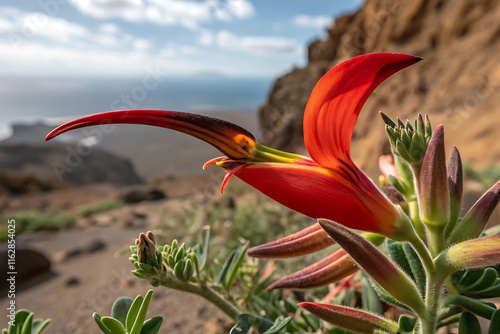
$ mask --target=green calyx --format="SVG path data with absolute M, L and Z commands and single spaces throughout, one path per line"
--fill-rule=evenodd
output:
M 253 156 L 249 162 L 267 162 L 290 163 L 294 163 L 298 161 L 304 161 L 308 160 L 306 157 L 299 155 L 291 153 L 285 152 L 270 148 L 260 144 L 255 143 L 255 150 L 252 151 Z

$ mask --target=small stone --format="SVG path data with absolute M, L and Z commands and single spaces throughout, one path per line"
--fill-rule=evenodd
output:
M 33 277 L 50 273 L 51 263 L 42 253 L 32 249 L 17 248 L 15 253 L 16 257 L 15 271 L 17 272 L 16 279 L 16 284 L 25 282 L 31 280 Z M 8 259 L 7 249 L 0 251 L 0 268 L 8 268 L 7 258 Z M 8 277 L 7 273 L 8 270 L 2 270 L 0 273 L 0 282 L 5 282 Z
M 161 189 L 151 186 L 147 186 L 140 185 L 138 186 L 133 186 L 125 188 L 118 194 L 118 199 L 126 203 L 136 203 L 144 201 L 152 201 L 159 200 L 167 198 L 165 194 Z
M 106 249 L 107 245 L 104 241 L 97 239 L 92 241 L 91 241 L 86 248 L 86 252 L 90 254 L 96 252 Z
M 60 251 L 56 253 L 52 256 L 52 258 L 54 262 L 61 262 L 78 256 L 84 253 L 84 250 L 81 248 L 72 248 L 72 249 Z
M 78 286 L 81 284 L 81 280 L 80 277 L 75 275 L 76 276 L 71 276 L 66 279 L 64 283 L 65 286 L 68 287 L 73 287 Z

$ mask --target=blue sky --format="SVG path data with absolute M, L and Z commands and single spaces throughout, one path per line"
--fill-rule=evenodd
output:
M 304 64 L 306 44 L 311 38 L 325 36 L 324 28 L 332 23 L 332 18 L 340 13 L 353 10 L 359 6 L 359 1 L 327 1 L 205 0 L 201 1 L 181 0 L 51 0 L 25 1 L 9 0 L 2 2 L 0 9 L 0 48 L 1 74 L 15 75 L 68 76 L 125 76 L 142 75 L 147 65 L 159 67 L 168 75 L 188 75 L 201 72 L 216 73 L 229 76 L 275 76 L 284 72 L 293 66 Z
M 3 0 L 0 6 L 0 121 L 0 138 L 8 135 L 8 124 L 15 121 L 30 122 L 60 117 L 69 117 L 113 109 L 123 109 L 125 105 L 113 103 L 118 97 L 135 92 L 133 87 L 144 86 L 145 81 L 152 87 L 152 72 L 160 79 L 154 90 L 146 90 L 147 97 L 135 100 L 134 107 L 185 110 L 236 108 L 255 110 L 263 103 L 274 79 L 296 66 L 303 66 L 306 62 L 307 45 L 312 39 L 326 36 L 325 28 L 333 25 L 333 18 L 347 12 L 352 12 L 361 4 L 359 0 L 309 0 L 269 1 L 263 0 L 45 0 L 31 1 Z

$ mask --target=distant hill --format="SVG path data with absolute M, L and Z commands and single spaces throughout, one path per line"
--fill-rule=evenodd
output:
M 107 183 L 119 186 L 142 183 L 142 179 L 138 176 L 129 160 L 93 147 L 90 155 L 75 144 L 53 143 L 45 145 L 42 143 L 38 144 L 2 143 L 0 147 L 0 171 L 8 171 L 11 176 L 16 174 L 34 176 L 38 179 L 48 181 L 52 183 L 69 184 L 78 186 L 99 183 Z
M 267 101 L 259 111 L 260 127 L 273 131 L 267 131 L 267 144 L 283 149 L 298 150 L 303 146 L 302 121 L 304 109 L 312 89 L 321 76 L 332 67 L 340 62 L 358 55 L 375 52 L 403 53 L 422 56 L 424 60 L 396 74 L 383 83 L 368 100 L 356 125 L 351 153 L 355 161 L 374 175 L 378 155 L 390 152 L 383 125 L 377 111 L 382 111 L 390 116 L 413 120 L 417 113 L 428 114 L 434 126 L 440 123 L 444 124 L 448 153 L 451 145 L 456 145 L 466 161 L 476 166 L 481 165 L 498 164 L 500 157 L 500 0 L 415 0 L 411 1 L 367 0 L 357 12 L 336 18 L 325 40 L 314 40 L 309 46 L 309 59 L 306 67 L 295 69 L 276 80 Z

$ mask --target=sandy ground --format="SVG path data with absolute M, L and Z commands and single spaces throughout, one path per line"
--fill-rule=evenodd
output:
M 59 232 L 20 238 L 20 244 L 29 244 L 31 248 L 39 250 L 49 256 L 55 256 L 58 252 L 81 246 L 86 246 L 90 241 L 98 239 L 107 242 L 107 248 L 94 254 L 82 255 L 53 265 L 54 276 L 28 289 L 23 290 L 16 294 L 16 305 L 35 312 L 36 317 L 52 318 L 52 322 L 45 332 L 49 333 L 67 334 L 74 333 L 100 333 L 91 316 L 94 311 L 102 315 L 109 315 L 111 306 L 115 299 L 121 296 L 128 296 L 133 298 L 139 294 L 143 294 L 152 287 L 146 282 L 136 279 L 129 273 L 132 268 L 127 255 L 115 256 L 117 249 L 126 247 L 132 240 L 131 236 L 137 235 L 143 230 L 142 226 L 126 229 L 115 227 L 91 227 L 82 229 L 78 228 Z M 207 333 L 206 324 L 218 318 L 225 319 L 222 313 L 199 297 L 159 287 L 154 289 L 155 293 L 147 317 L 159 315 L 165 317 L 161 333 Z M 67 286 L 70 279 L 79 279 L 79 284 Z M 1 301 L 1 309 L 5 311 L 7 299 Z
M 120 296 L 127 296 L 133 299 L 139 294 L 143 295 L 152 287 L 145 281 L 135 278 L 130 272 L 133 268 L 128 259 L 129 251 L 120 256 L 116 253 L 129 247 L 139 234 L 151 229 L 151 221 L 147 219 L 141 223 L 125 227 L 119 222 L 108 219 L 108 223 L 87 226 L 81 219 L 74 228 L 55 232 L 41 232 L 17 236 L 16 244 L 19 249 L 23 247 L 38 250 L 52 260 L 52 275 L 17 287 L 15 299 L 17 308 L 25 308 L 35 312 L 35 318 L 51 318 L 52 322 L 44 333 L 68 334 L 73 333 L 100 333 L 92 318 L 92 312 L 98 312 L 101 316 L 109 315 L 112 303 Z M 154 289 L 155 293 L 148 314 L 148 318 L 159 315 L 165 317 L 160 333 L 227 333 L 232 321 L 216 308 L 199 297 L 159 287 Z M 100 201 L 114 197 L 116 191 L 100 187 L 77 192 L 70 190 L 44 195 L 32 195 L 13 199 L 8 203 L 15 208 L 32 208 L 43 198 L 45 205 L 65 202 L 64 206 L 69 209 L 72 205 Z M 144 202 L 119 209 L 118 216 L 122 217 L 134 212 L 142 212 L 154 217 L 156 210 L 175 210 L 176 199 L 153 202 Z M 84 249 L 93 243 L 104 243 L 106 248 L 93 252 L 74 256 L 60 261 L 61 254 L 76 249 Z M 6 308 L 9 302 L 4 292 L 0 297 L 1 321 L 0 328 L 6 327 Z M 179 181 L 174 188 L 177 199 L 186 195 L 194 188 Z M 101 213 L 104 217 L 113 213 Z M 1 291 L 6 287 L 2 281 Z M 200 178 L 200 184 L 207 178 Z M 6 244 L 0 244 L 4 250 Z

